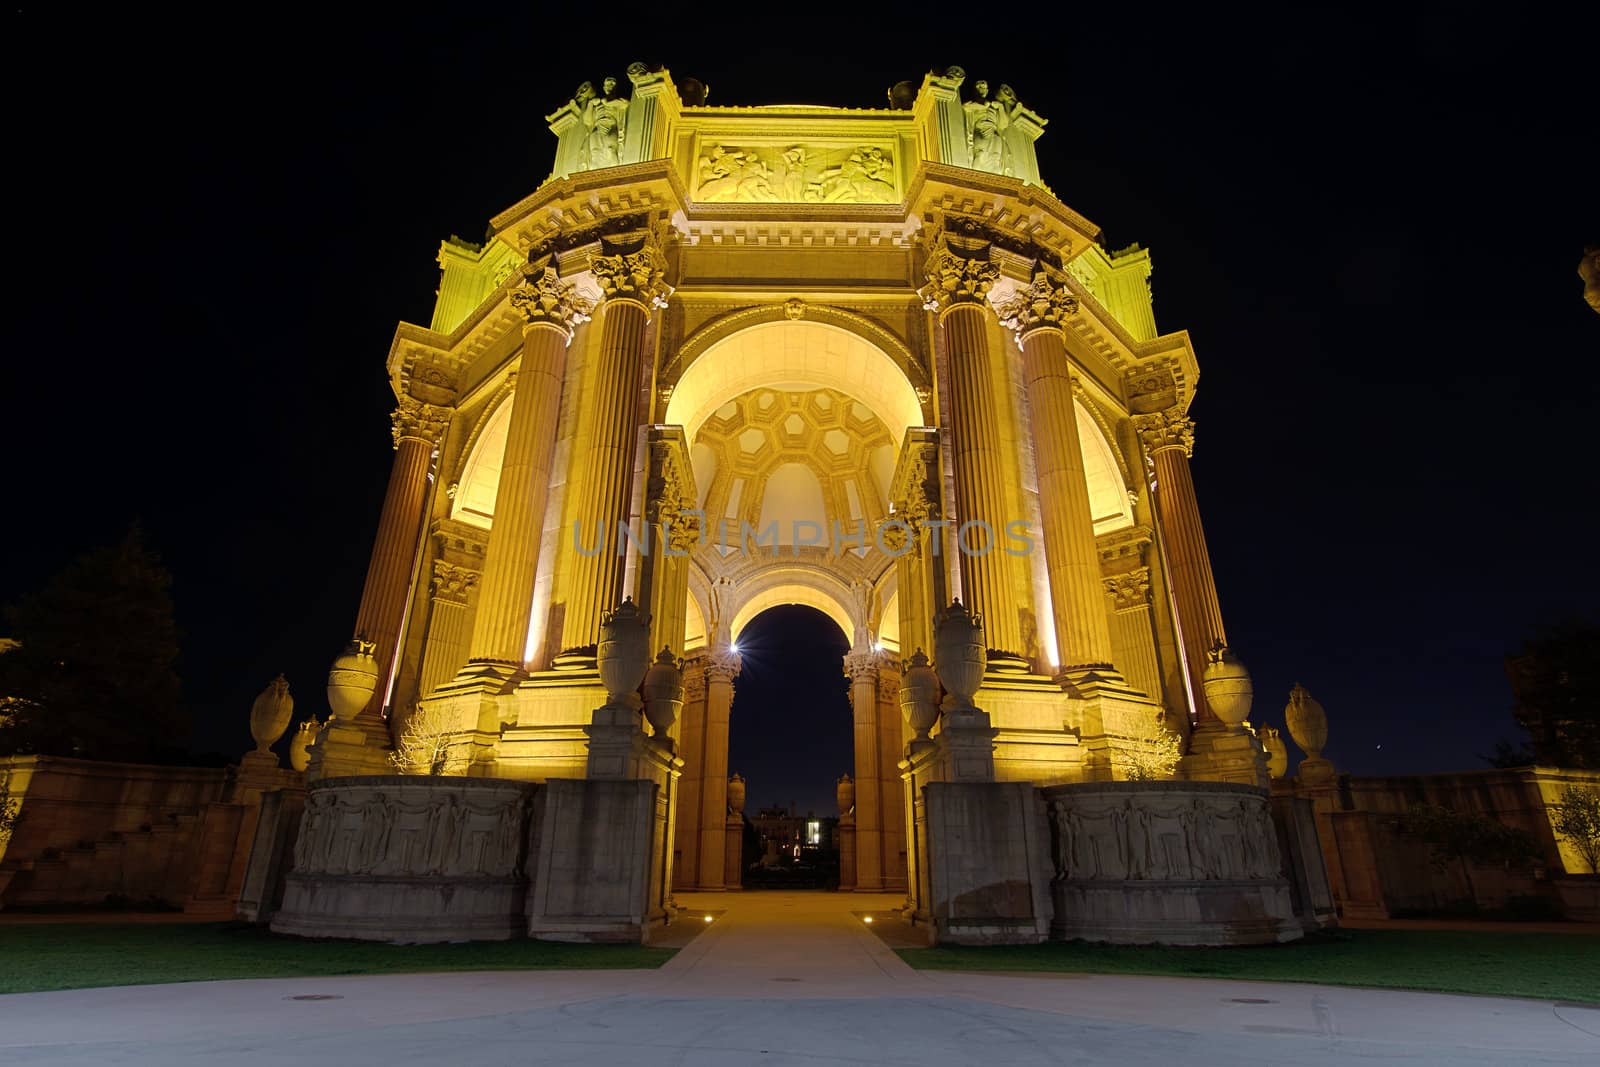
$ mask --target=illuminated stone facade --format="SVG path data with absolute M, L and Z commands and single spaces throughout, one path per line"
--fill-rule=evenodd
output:
M 858 889 L 917 889 L 920 786 L 938 774 L 900 715 L 899 676 L 915 652 L 935 653 L 934 615 L 958 597 L 981 618 L 990 651 L 966 742 L 992 748 L 993 780 L 1047 786 L 1138 777 L 1165 733 L 1194 734 L 1178 775 L 1264 785 L 1265 760 L 1249 731 L 1216 716 L 1204 696 L 1208 652 L 1226 640 L 1189 468 L 1197 365 L 1187 334 L 1156 332 L 1146 250 L 1105 251 L 1096 228 L 1043 184 L 1033 146 L 1047 125 L 1010 90 L 947 68 L 890 94 L 895 108 L 705 107 L 704 89 L 635 63 L 622 78 L 597 79 L 549 117 L 557 159 L 547 182 L 491 220 L 486 244 L 444 243 L 438 302 L 428 326 L 400 324 L 386 364 L 396 396 L 396 461 L 356 627 L 375 647 L 375 696 L 353 724 L 313 745 L 312 777 L 383 772 L 383 752 L 418 707 L 441 709 L 450 727 L 449 773 L 540 781 L 591 776 L 590 744 L 606 694 L 595 658 L 603 615 L 629 596 L 649 615 L 650 646 L 685 658 L 683 711 L 661 737 L 633 713 L 645 758 L 633 769 L 670 795 L 673 884 L 684 889 L 727 884 L 727 747 L 740 632 L 763 609 L 792 602 L 821 609 L 845 634 L 854 722 L 854 871 Z M 617 553 L 619 522 L 635 534 Z

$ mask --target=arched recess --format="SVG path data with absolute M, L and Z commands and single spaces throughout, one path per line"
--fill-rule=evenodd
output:
M 685 367 L 675 383 L 664 421 L 683 426 L 691 442 L 702 424 L 723 404 L 759 387 L 824 387 L 839 390 L 869 407 L 885 425 L 898 447 L 907 427 L 925 424 L 920 398 L 902 367 L 881 348 L 860 335 L 830 323 L 781 319 L 745 327 L 716 341 Z
M 1133 524 L 1132 506 L 1116 454 L 1093 414 L 1082 400 L 1074 399 L 1075 419 L 1083 457 L 1095 534 L 1104 534 Z
M 451 518 L 484 528 L 491 527 L 505 445 L 505 440 L 515 396 L 508 392 L 482 419 L 469 440 L 451 506 Z

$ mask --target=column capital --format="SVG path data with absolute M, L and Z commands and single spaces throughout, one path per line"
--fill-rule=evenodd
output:
M 401 398 L 399 405 L 391 415 L 393 447 L 398 448 L 402 440 L 419 440 L 430 445 L 435 444 L 448 425 L 451 413 L 449 409 L 425 403 L 408 396 Z
M 578 293 L 572 284 L 561 279 L 553 264 L 552 256 L 524 268 L 524 281 L 511 291 L 510 302 L 525 317 L 530 328 L 543 325 L 561 329 L 569 339 L 576 326 L 589 320 L 593 305 L 592 301 Z
M 924 273 L 929 283 L 918 291 L 927 309 L 938 311 L 941 316 L 957 307 L 974 306 L 983 309 L 988 307 L 988 295 L 1000 276 L 1000 268 L 990 260 L 988 247 L 963 249 L 953 246 L 943 238 L 924 264 Z
M 737 653 L 724 649 L 715 651 L 709 655 L 706 667 L 706 676 L 708 683 L 713 681 L 729 683 L 737 676 L 742 668 L 742 657 Z
M 437 558 L 433 564 L 432 586 L 434 599 L 464 606 L 467 602 L 469 594 L 476 588 L 480 577 L 480 572 Z
M 1186 457 L 1192 456 L 1194 443 L 1194 422 L 1177 408 L 1170 408 L 1163 411 L 1133 417 L 1133 426 L 1140 436 L 1147 453 L 1152 456 L 1164 450 L 1181 449 Z
M 876 682 L 880 665 L 879 657 L 875 652 L 849 653 L 844 658 L 844 671 L 853 683 L 868 681 Z
M 647 240 L 635 250 L 591 254 L 589 258 L 591 270 L 606 302 L 626 301 L 638 304 L 649 313 L 652 309 L 665 307 L 672 290 L 665 282 L 665 258 L 653 240 Z
M 1106 593 L 1113 597 L 1115 610 L 1120 611 L 1148 606 L 1150 595 L 1150 571 L 1148 567 L 1141 566 L 1125 572 L 1103 577 Z
M 1019 341 L 1036 330 L 1047 329 L 1064 332 L 1068 318 L 1079 310 L 1079 300 L 1066 286 L 1064 280 L 1041 268 L 1036 270 L 1031 283 L 1018 289 L 1013 297 L 995 308 L 1001 323 L 1017 333 Z

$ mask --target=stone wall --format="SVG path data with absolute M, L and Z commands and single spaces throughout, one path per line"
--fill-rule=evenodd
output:
M 1350 918 L 1378 918 L 1459 910 L 1464 907 L 1492 910 L 1503 908 L 1515 898 L 1548 897 L 1550 909 L 1574 916 L 1593 913 L 1582 892 L 1573 890 L 1572 883 L 1582 881 L 1583 865 L 1569 844 L 1558 838 L 1551 829 L 1549 807 L 1568 783 L 1600 790 L 1600 772 L 1540 767 L 1527 767 L 1438 774 L 1394 776 L 1338 776 L 1325 781 L 1303 781 L 1290 776 L 1273 782 L 1274 794 L 1308 799 L 1314 806 L 1329 874 L 1341 915 Z M 1417 805 L 1431 805 L 1484 816 L 1528 832 L 1542 851 L 1542 862 L 1515 866 L 1471 864 L 1470 873 L 1458 862 L 1435 864 L 1428 845 L 1397 831 L 1396 818 Z
M 209 808 L 226 800 L 232 777 L 228 768 L 192 768 L 104 762 L 45 756 L 0 757 L 0 776 L 6 776 L 13 800 L 19 802 L 17 823 L 9 839 L 0 840 L 0 909 L 10 905 L 96 904 L 115 896 L 138 902 L 156 900 L 179 907 L 192 895 Z
M 1052 938 L 1131 943 L 1206 945 L 1258 944 L 1292 940 L 1303 936 L 1304 924 L 1296 915 L 1293 890 L 1283 873 L 1283 858 L 1265 790 L 1228 782 L 1097 782 L 1041 789 L 1049 813 L 1053 916 L 1050 931 Z

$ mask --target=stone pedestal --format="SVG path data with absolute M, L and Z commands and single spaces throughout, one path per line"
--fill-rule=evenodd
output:
M 979 708 L 964 710 L 947 710 L 944 715 L 942 729 L 935 739 L 939 780 L 947 782 L 994 782 L 994 739 L 999 732 L 991 727 L 989 715 Z
M 279 789 L 263 793 L 237 902 L 236 914 L 243 922 L 268 923 L 281 905 L 287 876 L 293 863 L 293 851 L 304 809 L 306 793 L 304 789 Z
M 1313 806 L 1310 800 L 1289 795 L 1271 797 L 1270 805 L 1283 863 L 1283 873 L 1290 886 L 1295 913 L 1307 933 L 1337 926 L 1337 908 L 1324 860 Z
M 1026 944 L 1044 941 L 1049 931 L 1048 838 L 1042 808 L 1030 783 L 934 782 L 925 787 L 929 912 L 939 942 L 962 944 Z
M 527 933 L 542 940 L 639 943 L 667 921 L 669 914 L 656 890 L 667 872 L 654 857 L 653 841 L 659 788 L 647 780 L 557 780 L 545 783 L 542 808 L 536 830 L 538 859 L 528 904 Z
M 381 726 L 370 728 L 331 721 L 322 730 L 310 748 L 310 762 L 305 776 L 308 782 L 359 775 L 385 775 L 393 770 L 387 746 L 387 731 Z
M 1180 763 L 1179 773 L 1191 781 L 1229 782 L 1266 788 L 1271 781 L 1265 754 L 1258 740 L 1241 727 L 1229 727 L 1213 717 L 1196 725 L 1190 736 L 1188 751 Z

